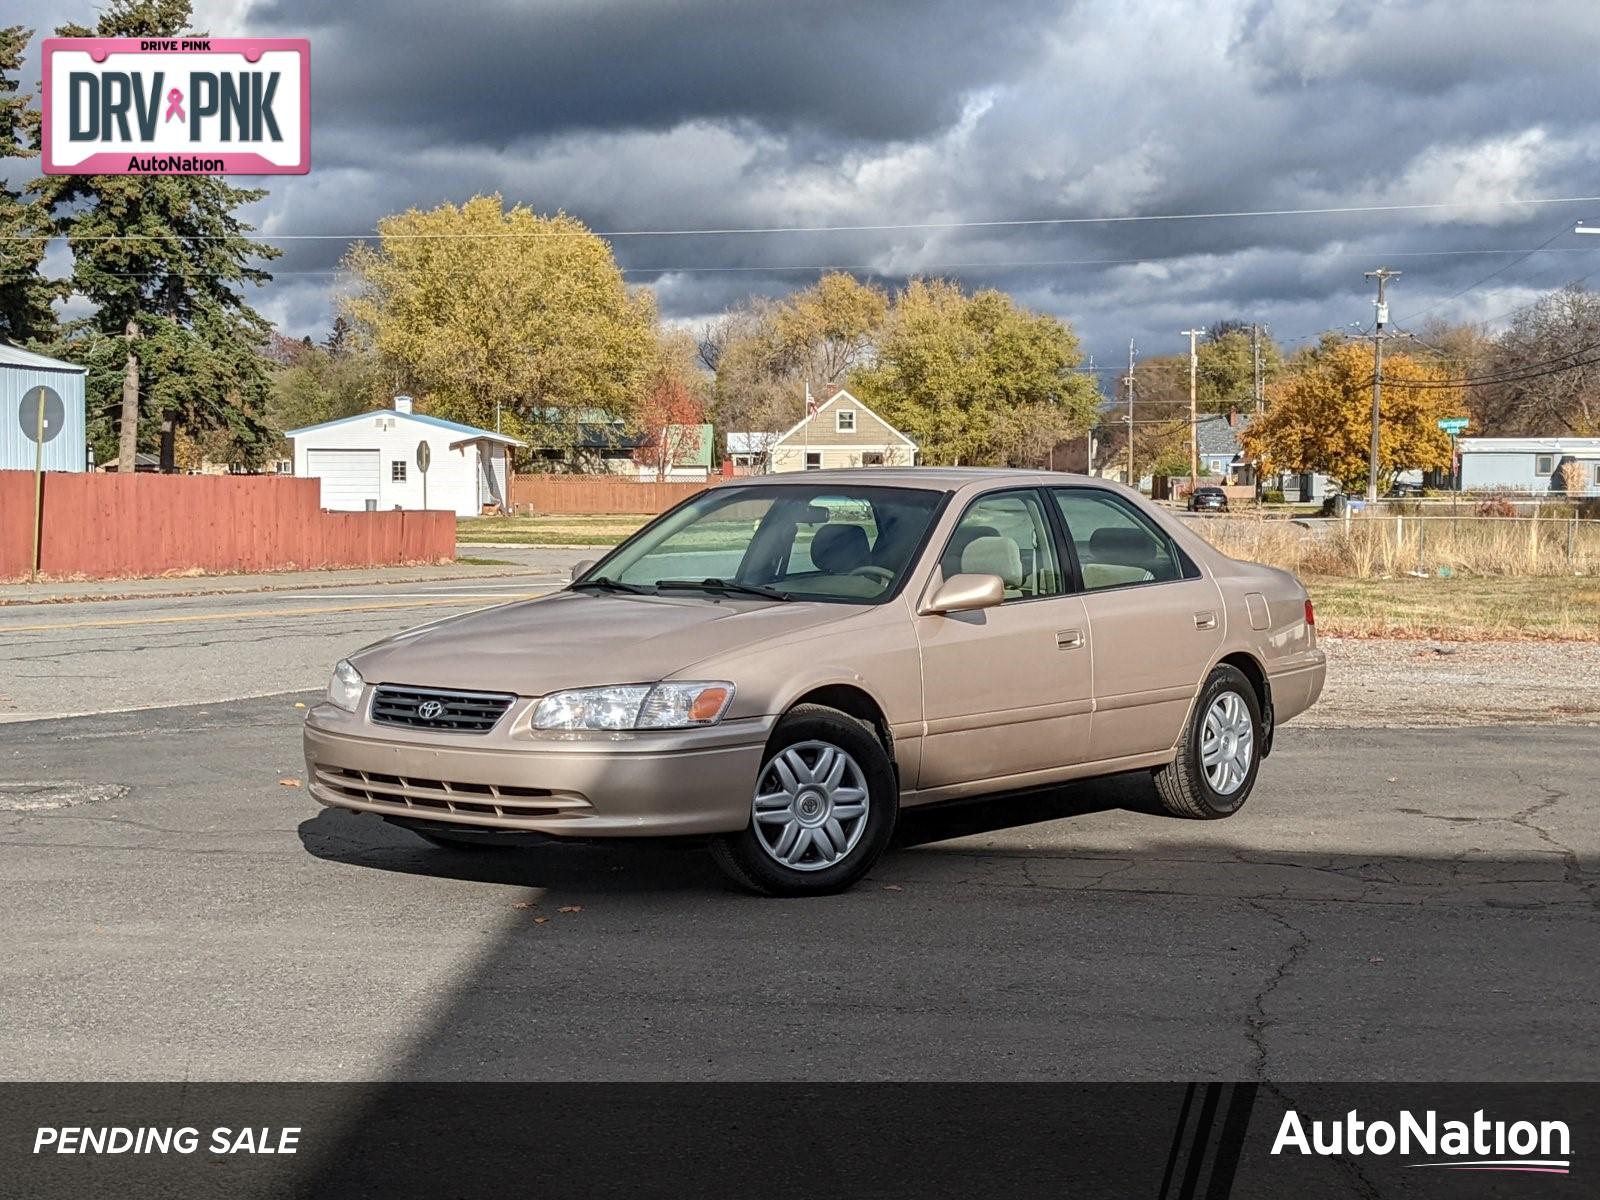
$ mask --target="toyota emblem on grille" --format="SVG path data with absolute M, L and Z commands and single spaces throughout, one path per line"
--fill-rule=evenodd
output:
M 444 713 L 444 705 L 440 701 L 430 699 L 418 704 L 417 715 L 424 720 L 436 720 Z

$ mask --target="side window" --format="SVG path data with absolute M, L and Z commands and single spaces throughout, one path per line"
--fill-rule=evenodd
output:
M 1143 583 L 1173 581 L 1183 578 L 1185 569 L 1171 538 L 1130 505 L 1110 493 L 1091 489 L 1053 489 L 1052 493 L 1078 557 L 1086 591 Z
M 1028 491 L 984 495 L 969 506 L 955 528 L 939 562 L 945 579 L 957 574 L 994 574 L 1002 579 L 1007 600 L 1057 595 L 1063 591 L 1062 577 L 1046 515 L 1037 493 Z

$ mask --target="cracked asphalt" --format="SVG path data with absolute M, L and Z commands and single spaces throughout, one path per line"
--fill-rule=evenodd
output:
M 1284 729 L 1245 811 L 1226 823 L 1183 822 L 1157 815 L 1146 775 L 908 814 L 894 850 L 852 894 L 807 902 L 761 901 L 728 891 L 702 850 L 625 845 L 479 853 L 438 851 L 377 820 L 319 809 L 300 786 L 297 694 L 0 725 L 0 893 L 9 916 L 0 935 L 0 1071 L 7 1079 L 952 1079 L 1557 1080 L 1600 1076 L 1600 835 L 1593 817 L 1597 733 L 1592 728 Z

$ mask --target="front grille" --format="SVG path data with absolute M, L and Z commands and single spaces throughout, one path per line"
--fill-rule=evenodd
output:
M 568 795 L 557 796 L 548 789 L 416 778 L 315 764 L 314 781 L 336 796 L 393 810 L 507 818 L 547 818 L 587 807 L 585 800 Z
M 508 694 L 456 691 L 383 684 L 374 689 L 371 713 L 374 722 L 417 728 L 466 733 L 485 733 L 491 730 L 517 697 Z

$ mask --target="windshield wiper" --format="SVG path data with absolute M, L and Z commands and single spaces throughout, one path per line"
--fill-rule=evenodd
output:
M 760 585 L 748 584 L 716 578 L 706 578 L 701 580 L 662 580 L 657 582 L 657 590 L 698 590 L 757 596 L 778 601 L 790 601 L 795 598 L 788 593 Z
M 590 590 L 645 595 L 653 594 L 653 589 L 620 581 L 603 576 L 599 576 L 572 583 L 568 589 L 573 591 Z

